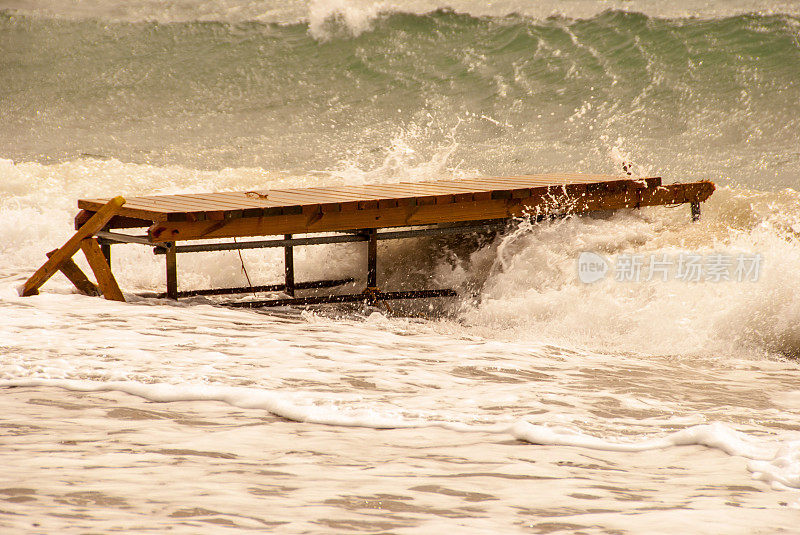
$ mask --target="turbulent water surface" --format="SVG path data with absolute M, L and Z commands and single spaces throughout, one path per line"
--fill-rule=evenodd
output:
M 3 404 L 0 527 L 7 533 L 269 531 L 286 533 L 351 532 L 780 533 L 795 530 L 800 507 L 800 291 L 800 5 L 796 2 L 563 2 L 390 2 L 210 0 L 200 2 L 0 0 L 0 390 Z M 163 287 L 163 261 L 145 248 L 121 246 L 114 249 L 114 267 L 129 303 L 83 298 L 58 274 L 34 297 L 18 298 L 17 288 L 53 249 L 70 237 L 77 197 L 390 182 L 547 172 L 620 173 L 626 161 L 637 175 L 662 175 L 666 182 L 711 179 L 718 187 L 694 225 L 685 206 L 517 225 L 498 235 L 380 242 L 379 283 L 385 289 L 453 287 L 460 297 L 430 303 L 258 311 L 229 310 L 204 297 L 172 303 L 135 295 Z M 267 284 L 283 276 L 282 252 L 268 250 L 180 256 L 181 288 Z M 617 268 L 626 262 L 701 258 L 707 270 L 698 280 L 669 276 L 622 277 L 619 271 L 591 284 L 580 282 L 577 259 L 588 250 Z M 364 285 L 365 246 L 351 244 L 297 249 L 297 280 L 357 277 L 352 289 Z M 758 259 L 758 270 L 725 281 L 711 275 L 712 259 Z

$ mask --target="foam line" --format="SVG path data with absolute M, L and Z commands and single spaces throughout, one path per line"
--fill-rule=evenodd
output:
M 388 413 L 371 409 L 342 410 L 337 407 L 299 404 L 282 398 L 282 394 L 235 387 L 189 386 L 165 384 L 146 384 L 126 382 L 91 382 L 76 380 L 33 379 L 0 380 L 0 387 L 56 387 L 74 391 L 87 392 L 113 391 L 122 392 L 155 402 L 198 401 L 220 401 L 239 408 L 266 410 L 277 416 L 299 422 L 345 427 L 362 427 L 378 429 L 408 429 L 436 427 L 458 432 L 507 434 L 532 444 L 550 446 L 564 446 L 612 452 L 643 452 L 682 446 L 701 446 L 719 450 L 729 455 L 742 457 L 749 460 L 748 469 L 756 479 L 770 483 L 775 489 L 800 488 L 800 440 L 777 442 L 760 441 L 719 422 L 689 427 L 663 437 L 630 442 L 622 442 L 558 428 L 521 421 L 511 424 L 503 423 L 484 425 L 438 420 L 411 419 L 397 412 Z

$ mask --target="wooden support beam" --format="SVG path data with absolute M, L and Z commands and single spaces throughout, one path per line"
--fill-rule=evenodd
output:
M 285 258 L 285 287 L 284 291 L 288 295 L 294 298 L 295 292 L 294 261 L 293 260 L 293 246 L 284 246 Z M 284 239 L 289 240 L 293 237 L 291 234 L 284 235 Z
M 110 300 L 125 302 L 125 299 L 102 252 L 101 248 L 96 238 L 88 238 L 81 241 L 80 246 L 97 280 L 100 289 L 105 299 Z
M 125 199 L 119 196 L 112 199 L 102 207 L 60 248 L 53 253 L 50 257 L 26 282 L 20 292 L 21 296 L 29 296 L 37 294 L 39 289 L 60 267 L 66 260 L 71 258 L 81 247 L 81 242 L 103 228 L 106 224 L 125 203 Z
M 89 296 L 100 296 L 101 292 L 97 286 L 92 282 L 88 278 L 72 259 L 70 258 L 62 262 L 59 269 L 75 286 L 80 293 Z M 57 249 L 47 253 L 48 259 L 57 252 Z
M 108 229 L 117 228 L 143 228 L 152 225 L 154 219 L 140 219 L 116 215 L 110 219 L 104 227 Z M 77 230 L 85 224 L 96 212 L 96 211 L 87 210 L 83 209 L 74 217 L 74 228 Z
M 165 244 L 167 247 L 165 258 L 166 258 L 166 279 L 167 297 L 176 300 L 178 299 L 177 275 L 177 256 L 174 242 L 169 242 Z

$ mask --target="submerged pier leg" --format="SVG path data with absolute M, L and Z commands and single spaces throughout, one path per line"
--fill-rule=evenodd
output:
M 174 242 L 165 242 L 166 252 L 165 256 L 166 260 L 166 277 L 167 297 L 176 300 L 178 299 L 177 279 L 177 256 Z
M 368 238 L 367 279 L 367 288 L 377 288 L 377 233 L 376 229 L 368 229 L 367 232 Z
M 111 244 L 104 241 L 99 241 L 100 245 L 101 251 L 106 260 L 107 264 L 111 267 Z
M 695 202 L 691 202 L 690 206 L 691 208 L 691 218 L 692 222 L 699 221 L 701 213 L 700 207 L 700 203 L 696 201 Z
M 295 282 L 294 271 L 293 250 L 293 246 L 284 246 L 285 258 L 285 293 L 291 297 L 295 297 Z M 283 236 L 286 240 L 290 240 L 292 236 L 290 233 Z

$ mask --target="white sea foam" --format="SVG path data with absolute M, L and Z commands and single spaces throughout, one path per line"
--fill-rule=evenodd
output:
M 371 29 L 373 21 L 378 17 L 380 13 L 392 10 L 390 5 L 382 2 L 368 4 L 359 6 L 347 0 L 312 0 L 309 9 L 309 32 L 311 36 L 318 40 L 324 41 L 340 35 L 355 37 Z
M 478 425 L 461 421 L 432 420 L 421 417 L 408 417 L 400 407 L 390 412 L 369 407 L 342 409 L 333 399 L 321 404 L 310 392 L 291 394 L 258 390 L 252 388 L 142 383 L 45 379 L 17 379 L 13 380 L 0 380 L 0 387 L 56 387 L 83 392 L 118 391 L 156 402 L 201 401 L 217 401 L 245 409 L 262 409 L 275 415 L 295 421 L 325 425 L 382 429 L 421 429 L 435 427 L 463 433 L 509 434 L 516 438 L 536 445 L 549 446 L 564 446 L 595 450 L 621 452 L 643 452 L 683 446 L 702 446 L 750 460 L 748 467 L 754 478 L 768 482 L 778 489 L 800 488 L 800 439 L 774 440 L 758 439 L 720 423 L 691 426 L 676 432 L 656 438 L 627 437 L 623 440 L 613 438 L 593 436 L 573 429 L 547 425 L 538 425 L 525 421 L 519 421 L 511 425 L 504 423 Z

